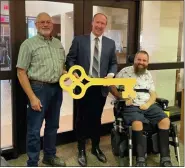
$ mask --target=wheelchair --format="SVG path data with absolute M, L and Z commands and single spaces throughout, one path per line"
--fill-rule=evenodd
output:
M 113 109 L 115 118 L 111 132 L 111 144 L 113 155 L 118 156 L 120 160 L 119 160 L 122 165 L 120 166 L 124 166 L 124 162 L 123 160 L 125 156 L 129 156 L 129 166 L 132 166 L 132 157 L 136 155 L 136 151 L 134 147 L 134 143 L 132 140 L 132 126 L 128 125 L 125 124 L 122 117 L 121 113 L 124 113 L 125 101 L 126 100 L 119 99 L 121 100 L 116 99 L 118 100 L 113 100 L 112 104 L 114 105 Z M 155 126 L 150 123 L 143 123 L 143 135 L 146 143 L 147 143 L 145 151 L 146 155 L 151 153 L 156 154 L 160 153 L 159 152 L 158 136 L 157 129 L 157 125 Z M 177 125 L 171 122 L 170 125 L 169 134 L 169 144 L 173 146 L 174 146 L 175 154 L 178 164 L 179 167 L 180 165 L 180 160 L 179 143 L 177 133 Z M 167 109 L 169 100 L 164 99 L 160 98 L 156 98 L 156 102 L 164 111 Z M 169 116 L 169 112 L 167 111 L 166 111 L 168 116 Z M 170 141 L 171 137 L 172 141 Z

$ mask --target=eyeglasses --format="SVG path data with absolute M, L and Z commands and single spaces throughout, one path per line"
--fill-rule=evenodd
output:
M 35 23 L 40 23 L 41 25 L 48 24 L 48 25 L 52 24 L 52 22 L 48 20 L 49 21 L 40 21 Z

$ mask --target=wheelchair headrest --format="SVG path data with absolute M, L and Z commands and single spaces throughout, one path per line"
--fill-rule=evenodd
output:
M 127 63 L 132 63 L 133 65 L 134 62 L 135 54 L 130 54 L 132 55 L 128 55 L 127 58 Z

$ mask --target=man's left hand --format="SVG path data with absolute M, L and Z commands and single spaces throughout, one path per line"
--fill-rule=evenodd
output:
M 67 74 L 67 71 L 63 70 L 62 75 Z M 69 78 L 67 78 L 64 80 L 65 82 L 69 80 Z
M 111 75 L 107 75 L 107 76 L 103 78 L 113 78 L 113 76 Z
M 105 79 L 112 78 L 114 77 L 111 75 L 106 75 L 108 76 L 104 77 Z M 105 85 L 107 84 L 103 85 L 104 86 L 111 86 L 109 85 Z
M 151 106 L 146 103 L 142 105 L 139 107 L 141 110 L 146 110 Z

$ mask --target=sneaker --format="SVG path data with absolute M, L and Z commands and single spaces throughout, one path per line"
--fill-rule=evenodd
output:
M 172 164 L 170 157 L 162 157 L 160 161 L 160 167 L 173 167 Z
M 48 158 L 49 159 L 44 159 L 43 158 L 42 163 L 52 166 L 57 167 L 65 167 L 66 165 L 64 161 L 58 157 L 54 156 L 56 157 Z
M 139 157 L 136 159 L 136 163 L 135 167 L 146 167 L 147 166 L 146 161 L 144 157 Z

